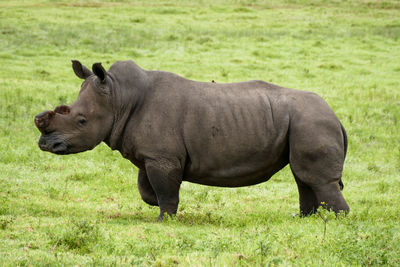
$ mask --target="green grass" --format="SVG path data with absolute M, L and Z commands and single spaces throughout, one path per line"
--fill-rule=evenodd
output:
M 89 1 L 25 0 L 27 1 L 0 1 L 0 266 L 86 265 L 189 266 L 262 266 L 266 265 L 325 266 L 400 266 L 400 89 L 400 3 L 396 1 L 361 0 L 347 1 L 298 0 L 248 1 Z M 171 71 L 191 79 L 221 83 L 254 79 L 260 79 L 288 87 L 314 91 L 326 99 L 343 123 L 349 135 L 349 149 L 344 171 L 344 195 L 351 208 L 349 216 L 335 219 L 328 214 L 324 237 L 324 221 L 318 215 L 302 219 L 292 215 L 298 213 L 298 191 L 290 171 L 287 167 L 266 183 L 250 187 L 231 189 L 210 187 L 184 183 L 181 190 L 181 202 L 177 219 L 161 223 L 156 221 L 159 210 L 142 203 L 136 187 L 137 168 L 103 144 L 91 151 L 76 155 L 58 156 L 40 151 L 36 144 L 40 134 L 33 124 L 33 115 L 61 104 L 68 104 L 76 99 L 81 81 L 72 73 L 70 59 L 78 59 L 88 66 L 95 62 L 102 62 L 107 68 L 117 60 L 131 59 L 144 68 Z

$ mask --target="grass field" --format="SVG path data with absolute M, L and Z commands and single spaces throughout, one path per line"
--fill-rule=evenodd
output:
M 0 266 L 91 266 L 286 266 L 400 266 L 400 2 L 375 0 L 333 1 L 314 0 L 232 1 L 73 1 L 32 0 L 20 1 L 2 1 L 0 5 Z M 191 79 L 203 81 L 229 82 L 260 79 L 288 87 L 313 91 L 322 96 L 332 107 L 346 128 L 349 139 L 349 149 L 343 176 L 345 197 L 351 208 L 350 215 L 336 219 L 328 212 L 302 219 L 298 217 L 298 191 L 290 171 L 287 167 L 268 182 L 256 186 L 232 189 L 211 187 L 184 183 L 181 190 L 181 202 L 177 218 L 160 223 L 156 220 L 159 210 L 142 202 L 136 187 L 137 168 L 103 144 L 91 151 L 75 155 L 59 156 L 40 151 L 37 144 L 40 133 L 34 126 L 33 118 L 38 112 L 75 101 L 81 82 L 71 70 L 70 59 L 78 59 L 88 66 L 100 61 L 107 68 L 117 60 L 131 59 L 144 68 L 170 71 Z

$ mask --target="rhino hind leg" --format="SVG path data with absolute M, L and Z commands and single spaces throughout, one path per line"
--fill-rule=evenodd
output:
M 340 185 L 344 160 L 343 146 L 338 138 L 334 138 L 326 139 L 326 135 L 321 137 L 308 133 L 311 138 L 307 138 L 304 133 L 291 138 L 289 162 L 298 186 L 300 199 L 300 211 L 302 216 L 310 214 L 316 211 L 319 206 L 323 206 L 330 210 L 332 210 L 336 213 L 343 211 L 347 213 L 349 211 L 349 207 L 344 198 L 340 189 Z
M 315 186 L 313 189 L 317 197 L 318 201 L 319 204 L 323 206 L 330 210 L 332 210 L 336 213 L 343 212 L 348 213 L 350 209 L 344 198 L 340 189 L 339 183 L 335 182 L 332 182 L 332 183 Z
M 310 215 L 314 213 L 317 209 L 319 205 L 317 198 L 314 192 L 311 187 L 303 183 L 297 176 L 293 173 L 297 184 L 299 193 L 300 211 L 300 216 L 302 217 Z
M 319 206 L 323 206 L 328 209 L 338 213 L 343 211 L 347 213 L 349 211 L 349 207 L 344 198 L 340 189 L 339 182 L 329 176 L 327 177 L 319 176 L 322 174 L 317 171 L 314 174 L 312 170 L 303 172 L 303 176 L 297 176 L 293 171 L 297 184 L 299 193 L 300 209 L 300 216 L 306 216 L 315 213 Z
M 138 179 L 138 184 L 137 182 L 139 192 L 143 201 L 148 204 L 152 206 L 158 206 L 158 202 L 157 197 L 148 179 L 146 172 L 143 170 L 139 170 Z

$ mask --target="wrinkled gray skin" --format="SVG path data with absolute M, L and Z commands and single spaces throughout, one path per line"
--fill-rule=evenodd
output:
M 69 106 L 59 106 L 53 111 L 45 111 L 35 116 L 35 123 L 41 132 L 39 147 L 43 150 L 58 154 L 72 154 L 92 149 L 103 141 L 113 149 L 117 150 L 139 168 L 138 187 L 143 200 L 150 205 L 159 206 L 161 221 L 165 213 L 171 215 L 176 214 L 179 200 L 179 189 L 182 181 L 214 186 L 230 187 L 249 186 L 265 181 L 289 163 L 300 193 L 300 215 L 311 215 L 323 201 L 328 209 L 348 212 L 349 208 L 341 192 L 342 187 L 341 176 L 347 148 L 347 139 L 345 131 L 338 119 L 324 100 L 314 93 L 289 89 L 261 81 L 222 84 L 191 81 L 168 72 L 143 70 L 132 61 L 118 61 L 106 72 L 100 63 L 93 64 L 92 72 L 78 61 L 72 61 L 75 74 L 84 80 L 77 100 Z

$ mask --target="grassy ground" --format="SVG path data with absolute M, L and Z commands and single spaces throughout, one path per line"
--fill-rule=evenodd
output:
M 217 266 L 293 265 L 304 266 L 329 266 L 400 265 L 400 148 L 400 5 L 398 1 L 359 0 L 349 1 L 298 0 L 250 1 L 111 1 L 0 1 L 0 266 L 78 265 Z M 33 124 L 33 115 L 57 105 L 70 103 L 76 98 L 81 81 L 72 72 L 70 59 L 78 59 L 88 65 L 100 61 L 108 68 L 115 60 L 132 59 L 145 69 L 159 69 L 174 72 L 191 79 L 221 82 L 261 79 L 289 87 L 314 91 L 326 99 L 343 123 L 349 135 L 349 150 L 343 177 L 345 185 L 344 194 L 352 210 L 347 217 L 335 219 L 326 213 L 326 225 L 320 216 L 298 219 L 298 192 L 288 167 L 267 182 L 253 187 L 226 189 L 184 183 L 181 190 L 181 204 L 177 219 L 161 223 L 157 222 L 158 209 L 150 207 L 141 201 L 136 186 L 137 169 L 126 160 L 103 144 L 91 151 L 76 155 L 58 156 L 40 151 L 37 145 L 39 134 Z

